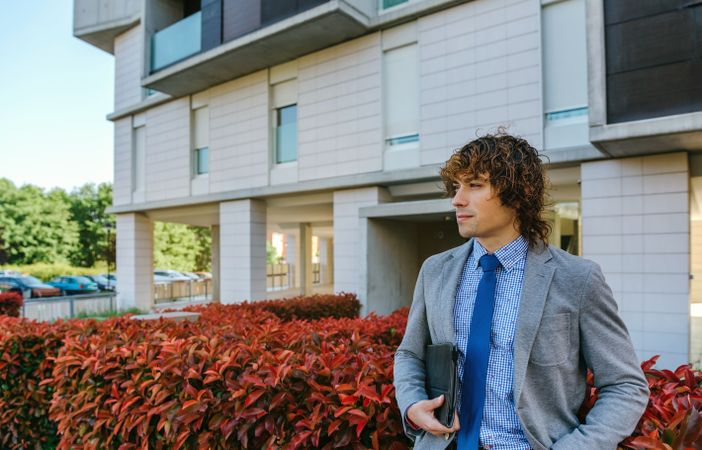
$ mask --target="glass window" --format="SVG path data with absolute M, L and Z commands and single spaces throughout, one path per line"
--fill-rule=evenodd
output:
M 205 148 L 196 149 L 196 172 L 199 176 L 199 174 L 204 174 L 209 172 L 209 159 L 208 154 L 209 150 L 206 146 Z
M 586 23 L 585 0 L 568 0 L 548 4 L 542 8 L 543 43 L 544 109 L 547 114 L 557 112 L 581 111 L 588 105 L 587 78 Z M 548 120 L 561 119 L 573 116 L 571 113 L 555 116 L 549 116 Z
M 406 3 L 410 0 L 381 0 L 381 8 L 384 9 L 390 8 L 404 3 Z
M 209 172 L 209 110 L 207 106 L 199 108 L 192 111 L 192 140 L 194 155 L 194 171 L 195 175 L 205 174 Z
M 388 145 L 395 145 L 418 141 L 419 119 L 420 112 L 419 103 L 419 56 L 417 43 L 385 51 L 383 57 L 383 92 L 385 137 Z
M 276 163 L 283 163 L 297 160 L 297 105 L 291 105 L 276 109 Z
M 146 153 L 146 140 L 145 127 L 141 126 L 133 129 L 133 191 L 143 191 L 145 187 Z

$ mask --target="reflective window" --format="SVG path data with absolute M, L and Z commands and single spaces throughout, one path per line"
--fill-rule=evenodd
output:
M 276 109 L 276 163 L 281 163 L 295 161 L 297 158 L 297 105 L 291 105 Z

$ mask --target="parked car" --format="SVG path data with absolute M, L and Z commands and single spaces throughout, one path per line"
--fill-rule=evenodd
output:
M 116 274 L 112 273 L 108 274 L 101 274 L 101 276 L 103 276 L 110 280 L 110 283 L 116 285 L 117 281 L 116 276 Z
M 100 291 L 115 291 L 115 281 L 109 279 L 103 275 L 84 275 L 84 277 L 96 283 Z
M 196 274 L 192 272 L 187 272 L 183 271 L 182 274 L 187 277 L 191 280 L 196 281 L 200 279 L 200 277 Z
M 154 283 L 169 283 L 173 281 L 170 277 L 156 274 L 155 272 L 153 276 L 154 278 Z
M 74 294 L 83 294 L 97 292 L 98 290 L 98 284 L 83 276 L 58 276 L 47 283 L 53 286 L 59 288 L 61 292 L 69 295 Z
M 179 272 L 175 270 L 168 270 L 158 269 L 154 271 L 154 275 L 157 275 L 168 278 L 168 281 L 189 281 L 192 279 L 186 276 Z
M 20 272 L 15 270 L 7 269 L 3 269 L 5 270 L 0 270 L 0 276 L 7 277 L 20 277 L 24 275 Z
M 212 279 L 212 274 L 208 272 L 198 271 L 200 272 L 194 272 L 194 274 L 199 275 L 197 276 L 201 279 Z
M 6 276 L 2 276 L 0 279 L 0 292 L 15 292 L 19 293 L 25 298 L 35 298 L 57 296 L 61 295 L 61 290 L 53 286 L 43 283 L 35 277 L 29 276 L 12 277 Z

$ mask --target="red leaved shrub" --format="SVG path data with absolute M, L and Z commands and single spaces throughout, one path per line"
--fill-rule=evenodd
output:
M 693 370 L 690 365 L 682 365 L 674 371 L 652 369 L 660 356 L 656 355 L 640 365 L 648 381 L 650 393 L 649 404 L 632 435 L 621 443 L 619 449 L 643 450 L 648 449 L 665 450 L 702 449 L 702 371 Z M 579 414 L 581 421 L 597 401 L 598 391 L 594 386 L 593 374 L 588 372 L 588 388 L 585 400 Z
M 406 310 L 386 318 L 346 319 L 325 319 L 321 321 L 284 321 L 256 308 L 214 305 L 199 311 L 203 314 L 198 322 L 160 322 L 149 325 L 120 319 L 103 324 L 104 330 L 95 334 L 81 332 L 68 335 L 57 359 L 50 384 L 56 389 L 50 412 L 62 436 L 58 448 L 173 448 L 408 448 L 403 434 L 400 415 L 394 403 L 392 380 L 392 357 L 406 319 Z M 390 334 L 392 345 L 381 342 L 386 324 L 398 327 Z
M 355 293 L 341 293 L 336 294 L 303 296 L 274 300 L 266 300 L 224 305 L 218 312 L 231 315 L 242 309 L 250 309 L 270 312 L 282 320 L 287 321 L 296 319 L 305 320 L 316 320 L 326 318 L 357 318 L 362 307 Z M 186 311 L 201 312 L 208 312 L 209 305 L 197 305 L 185 308 Z
M 23 299 L 21 295 L 15 292 L 7 292 L 3 293 L 0 293 L 0 316 L 20 317 L 20 311 L 22 307 L 23 303 Z
M 53 365 L 51 357 L 56 355 L 61 345 L 61 325 L 52 325 L 10 317 L 0 316 L 0 449 L 24 449 L 49 447 L 57 442 L 56 424 L 48 418 L 49 404 L 53 393 L 51 387 L 40 382 L 51 376 Z

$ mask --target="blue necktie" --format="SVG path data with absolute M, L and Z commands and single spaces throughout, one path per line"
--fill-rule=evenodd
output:
M 483 272 L 478 288 L 471 320 L 468 342 L 465 354 L 460 413 L 460 428 L 457 438 L 458 450 L 478 450 L 480 427 L 484 408 L 487 371 L 490 349 L 490 335 L 494 306 L 496 282 L 496 269 L 500 264 L 498 258 L 493 254 L 485 254 L 478 260 Z

